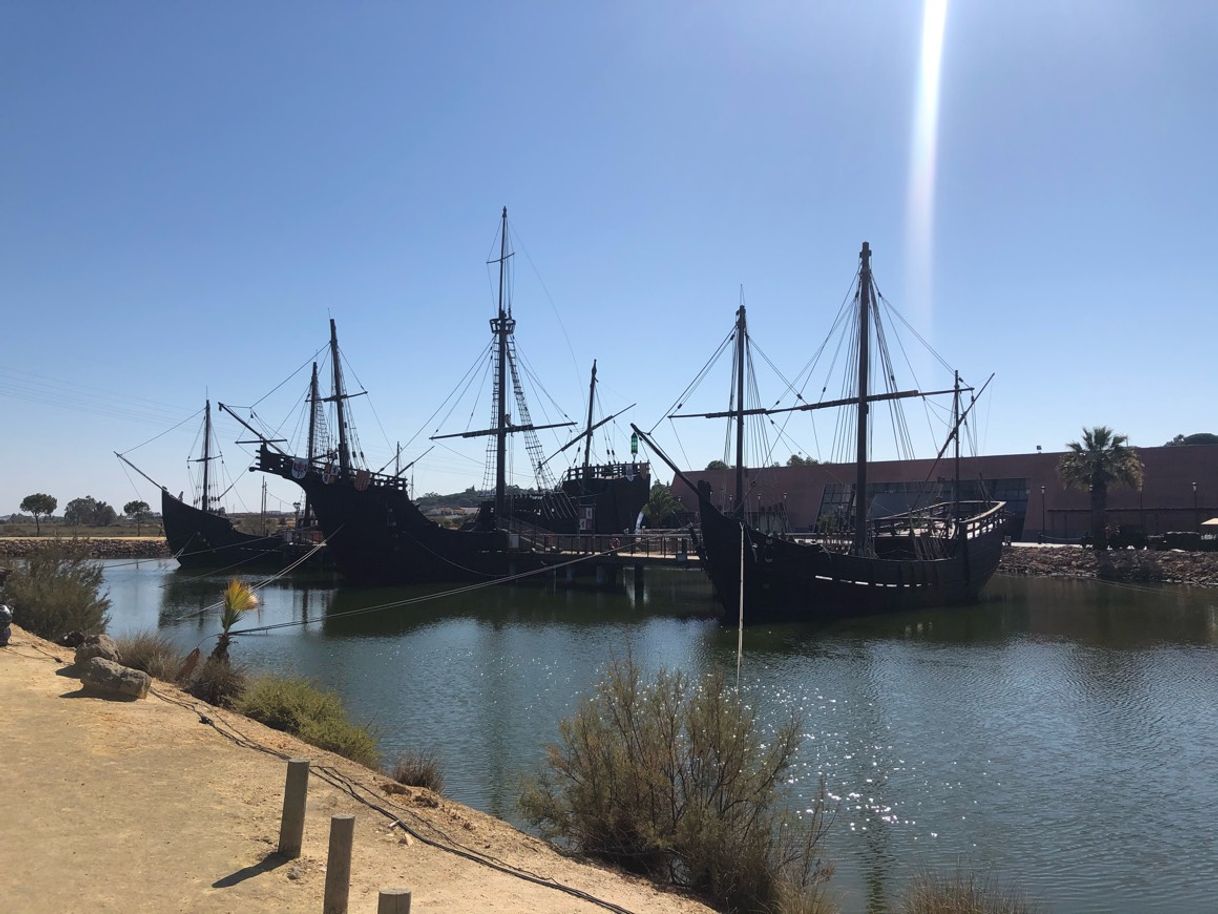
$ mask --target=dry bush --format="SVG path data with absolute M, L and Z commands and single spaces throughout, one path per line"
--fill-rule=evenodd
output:
M 89 559 L 87 545 L 73 540 L 53 540 L 33 546 L 23 565 L 18 565 L 7 578 L 4 587 L 4 600 L 13 608 L 15 624 L 44 638 L 55 640 L 72 631 L 79 631 L 87 635 L 103 633 L 107 625 L 110 602 L 103 590 L 103 575 L 101 565 Z
M 236 710 L 275 729 L 290 733 L 311 744 L 343 756 L 371 768 L 377 768 L 379 760 L 375 736 L 370 728 L 352 723 L 338 695 L 323 690 L 304 679 L 264 676 L 253 680 L 235 704 Z
M 778 792 L 800 742 L 800 721 L 793 716 L 770 736 L 762 737 L 755 714 L 717 672 L 696 683 L 680 673 L 663 672 L 646 682 L 633 661 L 613 663 L 591 697 L 560 725 L 561 743 L 547 748 L 548 768 L 527 785 L 520 802 L 526 818 L 546 836 L 650 878 L 696 892 L 724 911 L 811 914 L 829 909 L 822 892 L 832 868 L 821 859 L 822 842 L 834 816 L 826 804 L 823 784 L 809 816 L 801 819 L 784 808 Z
M 1020 892 L 973 873 L 957 872 L 949 876 L 923 874 L 916 878 L 905 894 L 900 911 L 904 914 L 1034 914 L 1040 909 L 1027 901 Z
M 209 658 L 186 685 L 186 690 L 199 699 L 219 707 L 236 708 L 247 687 L 248 678 L 243 668 L 233 665 L 226 660 L 218 660 Z
M 155 678 L 167 681 L 173 681 L 182 660 L 172 642 L 166 636 L 154 631 L 144 631 L 116 639 L 116 645 L 124 665 L 143 671 Z
M 444 780 L 438 756 L 431 750 L 405 752 L 398 756 L 392 769 L 389 773 L 394 780 L 403 785 L 426 788 L 437 794 L 443 793 Z

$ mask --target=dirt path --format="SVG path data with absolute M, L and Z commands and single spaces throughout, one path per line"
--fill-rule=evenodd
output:
M 0 650 L 0 758 L 4 780 L 0 818 L 0 856 L 4 871 L 0 909 L 24 914 L 220 912 L 259 914 L 320 913 L 329 816 L 348 813 L 356 816 L 350 912 L 356 914 L 375 912 L 378 888 L 402 886 L 413 890 L 413 911 L 458 914 L 469 912 L 603 912 L 605 908 L 498 871 L 413 839 L 388 826 L 389 820 L 315 775 L 310 780 L 303 856 L 287 863 L 275 857 L 285 766 L 281 759 L 235 743 L 225 732 L 327 768 L 427 836 L 571 885 L 640 914 L 708 914 L 709 909 L 689 900 L 656 891 L 643 882 L 570 860 L 500 821 L 454 803 L 433 800 L 426 792 L 389 793 L 386 778 L 241 717 L 203 706 L 166 684 L 146 701 L 116 702 L 77 695 L 79 683 L 40 650 L 68 660 L 71 654 L 15 628 L 11 646 Z M 216 721 L 217 726 L 201 723 L 194 706 Z

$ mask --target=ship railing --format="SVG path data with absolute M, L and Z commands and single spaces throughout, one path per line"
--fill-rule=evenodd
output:
M 619 463 L 592 465 L 586 468 L 582 466 L 572 467 L 565 472 L 563 477 L 564 481 L 576 481 L 627 478 L 633 478 L 649 471 L 649 463 Z
M 404 492 L 408 492 L 408 481 L 404 478 L 385 473 L 363 469 L 352 469 L 342 478 L 358 488 L 391 488 Z M 264 447 L 259 452 L 257 469 L 295 481 L 294 467 L 297 460 L 305 460 L 296 456 L 271 451 Z M 307 473 L 315 474 L 324 478 L 329 468 L 334 470 L 336 480 L 340 477 L 334 464 L 324 458 L 315 458 L 312 462 L 305 461 Z
M 522 547 L 526 542 L 535 550 L 555 554 L 578 556 L 602 554 L 611 554 L 624 557 L 661 558 L 684 561 L 695 551 L 693 538 L 688 531 L 675 532 L 603 534 L 576 533 L 572 534 L 542 533 L 520 534 Z

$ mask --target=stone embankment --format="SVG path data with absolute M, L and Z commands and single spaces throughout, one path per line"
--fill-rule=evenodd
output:
M 1099 552 L 1079 547 L 1051 547 L 1013 546 L 1005 549 L 998 570 L 1000 574 L 1098 578 L 1102 580 L 1149 583 L 1166 583 L 1208 586 L 1218 586 L 1218 553 L 1138 550 L 1110 550 Z
M 26 558 L 34 550 L 49 543 L 80 544 L 87 548 L 91 558 L 107 559 L 168 558 L 171 554 L 164 538 L 160 537 L 0 537 L 0 557 L 13 558 Z

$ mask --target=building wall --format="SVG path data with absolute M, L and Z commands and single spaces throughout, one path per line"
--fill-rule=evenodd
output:
M 1145 467 L 1143 490 L 1111 489 L 1108 496 L 1109 523 L 1143 526 L 1150 535 L 1178 530 L 1197 530 L 1200 522 L 1218 515 L 1218 446 L 1188 446 L 1137 448 Z M 1021 539 L 1036 540 L 1042 532 L 1052 537 L 1080 537 L 1089 530 L 1089 492 L 1063 489 L 1056 471 L 1062 452 L 968 457 L 961 460 L 961 480 L 1025 479 L 1026 483 L 1026 508 Z M 823 464 L 809 467 L 777 467 L 746 470 L 745 490 L 749 513 L 784 510 L 791 530 L 810 530 L 819 515 L 827 484 L 853 485 L 855 472 L 854 464 Z M 868 466 L 868 483 L 913 483 L 951 479 L 952 462 L 927 460 L 874 462 Z M 686 471 L 693 484 L 705 479 L 711 486 L 715 505 L 730 507 L 736 481 L 732 470 Z M 692 510 L 696 510 L 696 495 L 677 479 L 673 492 Z M 1195 501 L 1192 483 L 1197 482 Z

